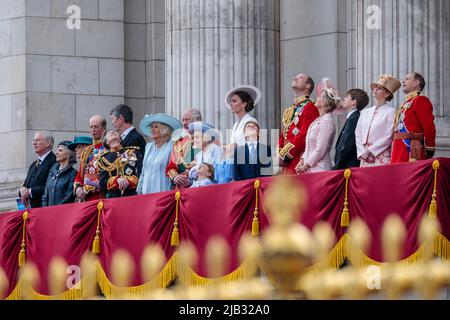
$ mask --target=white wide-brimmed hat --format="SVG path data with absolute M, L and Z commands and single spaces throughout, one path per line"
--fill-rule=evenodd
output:
M 140 130 L 147 136 L 151 136 L 151 129 L 150 127 L 152 123 L 161 123 L 166 125 L 170 127 L 174 131 L 182 128 L 182 126 L 181 122 L 177 119 L 171 116 L 169 116 L 165 114 L 159 113 L 160 114 L 155 114 L 147 115 L 141 120 L 140 125 Z
M 252 98 L 254 102 L 254 106 L 256 107 L 260 100 L 262 95 L 260 90 L 257 87 L 249 85 L 241 85 L 239 86 L 234 88 L 227 93 L 225 97 L 225 103 L 228 108 L 231 109 L 231 100 L 234 94 L 238 92 L 246 92 Z

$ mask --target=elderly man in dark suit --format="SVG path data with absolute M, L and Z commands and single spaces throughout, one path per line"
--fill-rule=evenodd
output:
M 42 200 L 48 176 L 50 170 L 56 162 L 56 156 L 52 151 L 54 143 L 54 139 L 51 135 L 41 132 L 37 132 L 34 137 L 33 142 L 33 147 L 35 152 L 38 156 L 37 160 L 33 162 L 29 168 L 27 176 L 23 185 L 19 190 L 19 195 L 21 199 L 27 206 L 27 207 L 36 208 L 42 207 Z
M 113 109 L 110 114 L 111 115 L 112 125 L 115 131 L 119 133 L 122 141 L 121 145 L 125 148 L 130 147 L 138 147 L 141 154 L 145 154 L 146 142 L 144 138 L 133 126 L 133 112 L 131 108 L 126 105 L 120 104 Z
M 235 151 L 234 160 L 234 180 L 238 181 L 254 179 L 261 177 L 271 176 L 273 174 L 272 161 L 271 148 L 268 146 L 259 142 L 259 125 L 254 122 L 248 122 L 244 128 L 244 135 L 246 140 L 246 144 L 237 148 Z
M 360 112 L 368 105 L 369 101 L 368 95 L 364 90 L 358 89 L 352 89 L 348 91 L 343 103 L 343 108 L 347 113 L 347 120 L 341 132 L 336 145 L 335 162 L 334 170 L 346 169 L 356 167 L 360 167 L 360 161 L 357 157 L 357 152 L 355 134 L 356 127 L 360 116 Z

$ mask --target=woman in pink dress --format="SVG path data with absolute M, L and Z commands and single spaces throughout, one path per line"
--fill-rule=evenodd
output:
M 332 165 L 330 153 L 336 134 L 336 129 L 335 122 L 331 114 L 341 103 L 341 98 L 336 90 L 327 84 L 328 79 L 324 79 L 322 83 L 323 88 L 318 96 L 316 103 L 320 116 L 311 124 L 307 133 L 305 150 L 296 169 L 297 174 L 299 174 L 326 171 L 332 169 Z

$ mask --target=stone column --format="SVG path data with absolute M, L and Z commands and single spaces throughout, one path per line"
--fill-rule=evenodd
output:
M 165 2 L 160 0 L 125 0 L 124 5 L 125 47 L 125 102 L 133 109 L 134 115 L 134 123 L 137 128 L 140 121 L 146 114 L 152 113 L 165 112 L 165 65 L 164 61 L 165 57 Z
M 318 86 L 323 77 L 329 77 L 339 90 L 345 93 L 347 89 L 353 86 L 355 69 L 352 60 L 352 53 L 355 47 L 351 45 L 354 31 L 351 25 L 352 11 L 351 0 L 281 0 L 281 103 L 279 107 L 282 111 L 293 103 L 293 93 L 291 88 L 292 78 L 301 72 L 309 73 Z M 336 123 L 339 128 L 343 127 L 346 120 L 345 116 L 336 116 Z M 333 158 L 336 149 L 332 148 L 331 153 Z M 317 98 L 314 92 L 313 99 Z
M 422 74 L 428 83 L 424 92 L 434 104 L 438 137 L 438 155 L 450 156 L 450 107 L 448 103 L 450 99 L 450 59 L 450 2 L 446 0 L 356 0 L 357 17 L 356 21 L 357 37 L 357 86 L 369 90 L 369 84 L 377 78 L 379 74 L 384 73 L 392 74 L 402 80 L 408 72 L 416 71 Z M 380 15 L 380 28 L 373 28 L 374 24 L 368 26 L 367 21 L 373 17 L 373 11 L 368 13 L 368 8 L 374 4 Z M 403 93 L 399 93 L 393 102 L 393 106 L 399 106 L 404 97 Z
M 255 85 L 261 89 L 263 97 L 254 114 L 264 128 L 272 128 L 279 127 L 280 116 L 279 99 L 279 0 L 260 0 L 256 1 L 240 0 L 166 0 L 166 112 L 180 118 L 183 109 L 191 106 L 199 108 L 207 121 L 222 129 L 230 129 L 235 121 L 224 102 L 226 92 L 236 85 L 243 84 Z
M 95 114 L 104 115 L 109 121 L 109 112 L 116 104 L 124 102 L 124 25 L 123 0 L 4 0 L 0 9 L 0 104 L 2 111 L 0 122 L 0 145 L 8 146 L 0 156 L 0 211 L 3 200 L 3 185 L 11 183 L 11 200 L 13 205 L 18 185 L 23 182 L 29 164 L 36 159 L 32 146 L 32 139 L 36 131 L 47 131 L 52 133 L 56 142 L 73 139 L 74 134 L 88 133 L 88 119 Z M 67 10 L 72 4 L 80 8 L 81 22 L 80 29 L 69 28 L 67 22 L 70 15 Z

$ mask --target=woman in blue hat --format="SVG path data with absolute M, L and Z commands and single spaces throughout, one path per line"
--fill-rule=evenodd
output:
M 149 194 L 172 190 L 172 183 L 166 174 L 166 170 L 169 160 L 173 145 L 171 139 L 172 133 L 176 130 L 181 130 L 182 126 L 181 122 L 175 118 L 164 114 L 157 114 L 153 115 L 146 115 L 140 124 L 141 131 L 147 136 L 154 140 L 147 144 L 146 147 L 142 170 L 139 180 L 137 191 L 138 194 Z
M 197 178 L 197 173 L 198 169 L 201 164 L 209 164 L 214 166 L 222 161 L 223 157 L 223 153 L 222 148 L 217 145 L 215 141 L 219 139 L 219 133 L 212 125 L 202 122 L 196 122 L 189 124 L 189 131 L 193 136 L 193 145 L 195 149 L 201 149 L 201 151 L 195 155 L 195 162 L 196 166 L 191 169 L 189 173 L 189 177 L 191 181 L 195 181 Z

